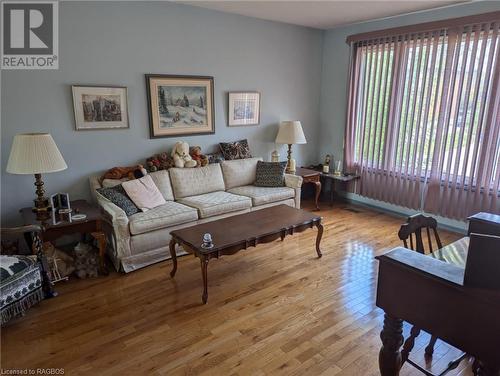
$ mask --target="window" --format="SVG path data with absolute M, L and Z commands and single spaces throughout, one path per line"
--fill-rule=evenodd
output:
M 493 211 L 498 210 L 500 164 L 499 55 L 499 22 L 487 22 L 476 24 L 362 40 L 352 44 L 352 52 L 345 156 L 347 168 L 361 172 L 362 178 L 357 193 L 377 199 L 417 209 L 427 208 L 436 213 L 462 219 L 479 206 Z M 462 211 L 446 207 L 457 202 L 459 195 L 462 203 L 469 201 Z M 475 199 L 483 201 L 484 205 L 476 205 Z M 476 191 L 489 197 L 477 197 Z

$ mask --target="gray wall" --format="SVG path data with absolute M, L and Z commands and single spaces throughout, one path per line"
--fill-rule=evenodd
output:
M 479 1 L 472 3 L 396 17 L 375 21 L 361 23 L 345 27 L 328 30 L 324 35 L 323 46 L 323 55 L 320 112 L 320 143 L 319 147 L 320 153 L 319 157 L 323 158 L 326 153 L 333 153 L 336 160 L 343 159 L 343 143 L 346 117 L 348 68 L 349 62 L 349 47 L 346 43 L 346 36 L 370 31 L 445 19 L 483 13 L 500 10 L 500 1 Z
M 2 160 L 1 203 L 2 221 L 7 224 L 18 223 L 18 208 L 31 205 L 34 197 L 33 176 L 6 174 L 5 169 L 14 134 L 25 132 L 51 132 L 68 165 L 66 171 L 44 175 L 47 193 L 69 192 L 72 199 L 89 197 L 88 176 L 115 166 L 124 166 L 142 162 L 153 153 L 170 150 L 171 146 L 178 138 L 150 139 L 144 73 L 210 75 L 215 77 L 215 97 L 216 131 L 215 135 L 181 137 L 192 145 L 201 145 L 205 152 L 213 151 L 218 142 L 248 138 L 253 154 L 268 159 L 271 151 L 275 149 L 274 139 L 279 121 L 289 119 L 302 121 L 308 144 L 294 147 L 297 162 L 308 163 L 315 161 L 317 154 L 322 43 L 322 31 L 266 21 L 165 2 L 60 2 L 60 69 L 53 71 L 2 71 L 1 93 L 2 103 L 1 156 Z M 77 132 L 74 128 L 73 109 L 70 85 L 75 84 L 105 84 L 127 86 L 129 90 L 130 129 Z M 261 125 L 227 128 L 227 91 L 256 90 L 261 92 Z M 285 149 L 281 148 L 281 156 L 286 157 Z

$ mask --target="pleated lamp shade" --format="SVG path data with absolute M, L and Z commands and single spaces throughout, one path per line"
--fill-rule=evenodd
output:
M 17 134 L 14 138 L 7 166 L 6 171 L 13 174 L 37 174 L 55 172 L 63 170 L 67 168 L 66 163 L 53 139 L 51 135 L 47 133 L 31 133 L 27 134 Z
M 304 134 L 302 128 L 300 121 L 282 121 L 280 124 L 278 133 L 275 142 L 279 144 L 306 144 L 307 142 Z

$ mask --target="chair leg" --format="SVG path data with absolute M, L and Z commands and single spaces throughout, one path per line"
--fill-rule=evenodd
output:
M 434 347 L 437 340 L 437 337 L 433 336 L 431 336 L 429 343 L 425 349 L 425 355 L 429 357 L 432 357 L 434 351 Z

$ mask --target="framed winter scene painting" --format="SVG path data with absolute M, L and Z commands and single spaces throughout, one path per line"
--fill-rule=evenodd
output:
M 258 125 L 260 121 L 260 92 L 230 92 L 229 95 L 229 115 L 228 113 L 229 126 Z
M 209 134 L 215 133 L 214 90 L 214 82 L 213 77 L 201 76 L 189 76 L 159 75 L 147 74 L 146 80 L 150 125 L 150 137 L 152 138 Z

